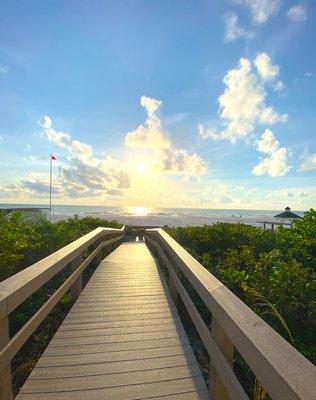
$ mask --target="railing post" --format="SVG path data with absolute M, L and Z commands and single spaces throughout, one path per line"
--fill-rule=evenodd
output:
M 218 323 L 214 317 L 212 317 L 211 332 L 212 335 L 222 352 L 228 362 L 232 368 L 233 362 L 234 350 L 234 346 L 224 331 Z M 231 400 L 226 390 L 218 373 L 212 364 L 212 360 L 210 360 L 210 365 L 209 388 L 210 396 L 211 400 Z
M 170 273 L 169 274 L 169 290 L 174 303 L 177 308 L 178 305 L 178 300 L 179 294 L 174 281 Z
M 0 372 L 0 400 L 12 400 L 13 398 L 12 386 L 11 367 L 11 362 Z M 6 316 L 0 320 L 0 351 L 6 346 L 9 341 L 9 320 L 8 316 Z
M 97 254 L 95 258 L 95 262 L 97 266 L 100 264 L 103 259 L 103 248 L 101 248 L 99 252 Z M 98 240 L 96 244 L 98 247 L 102 242 L 102 240 Z
M 72 300 L 75 301 L 79 296 L 82 290 L 82 273 L 76 280 L 71 287 L 70 291 L 71 291 Z M 82 256 L 81 254 L 75 258 L 71 263 L 71 272 L 73 272 L 79 267 L 82 262 Z

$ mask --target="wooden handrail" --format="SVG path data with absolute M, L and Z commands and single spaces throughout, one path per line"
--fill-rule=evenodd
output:
M 89 246 L 105 235 L 116 234 L 121 235 L 124 231 L 124 227 L 120 229 L 104 228 L 100 227 L 76 240 L 50 255 L 7 279 L 0 283 L 0 319 L 5 316 L 11 313 L 17 306 L 23 302 L 47 282 L 67 265 L 86 250 Z
M 224 354 L 227 353 L 227 341 L 232 343 L 274 400 L 307 400 L 316 399 L 316 368 L 302 355 L 217 279 L 208 271 L 181 246 L 162 229 L 150 229 L 145 231 L 145 240 L 154 246 L 156 252 L 167 267 L 181 271 L 188 280 L 211 313 L 212 317 L 212 335 Z M 220 368 L 214 356 L 214 349 L 207 348 L 220 380 L 219 388 L 223 383 L 223 389 L 216 389 L 211 394 L 211 398 L 215 400 L 226 398 L 236 399 L 243 398 L 244 394 L 241 390 L 239 396 L 231 397 L 232 387 L 228 386 L 236 383 L 233 379 L 230 384 L 226 375 L 227 368 Z M 195 314 L 197 311 L 193 304 L 182 291 L 183 286 L 173 273 L 169 271 L 169 280 L 171 279 L 184 303 L 202 339 L 208 337 L 205 327 Z M 210 341 L 206 346 L 214 346 Z M 229 371 L 229 380 L 231 376 Z
M 99 263 L 102 258 L 102 251 L 104 247 L 110 247 L 124 237 L 124 227 L 120 229 L 102 228 L 98 228 L 78 239 L 40 261 L 0 283 L 0 400 L 10 400 L 13 398 L 11 376 L 11 360 L 26 341 L 32 334 L 66 292 L 71 289 L 73 300 L 77 298 L 82 289 L 82 273 L 95 257 Z M 16 334 L 11 340 L 9 336 L 9 315 L 17 306 L 23 302 L 59 272 L 71 263 L 71 274 L 65 281 L 20 330 Z M 103 237 L 109 235 L 116 236 L 98 245 L 96 249 L 82 262 L 82 254 L 90 245 L 95 243 Z

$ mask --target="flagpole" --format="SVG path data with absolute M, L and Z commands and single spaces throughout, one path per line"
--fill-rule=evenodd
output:
M 51 223 L 52 221 L 52 207 L 51 209 L 52 201 L 52 155 L 50 152 L 50 186 L 49 203 L 50 220 Z

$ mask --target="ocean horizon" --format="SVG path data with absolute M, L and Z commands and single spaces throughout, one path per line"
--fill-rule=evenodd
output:
M 177 226 L 187 226 L 185 225 L 199 226 L 209 224 L 213 224 L 217 222 L 244 223 L 256 226 L 262 225 L 257 221 L 273 221 L 275 215 L 284 210 L 228 209 L 172 208 L 143 207 L 103 206 L 77 205 L 52 205 L 52 221 L 54 222 L 72 217 L 76 215 L 81 218 L 90 216 L 112 221 L 115 220 L 124 224 L 142 225 Z M 49 209 L 46 204 L 7 204 L 1 203 L 0 209 L 7 208 L 29 208 L 36 207 Z M 292 210 L 301 217 L 305 212 L 300 210 Z

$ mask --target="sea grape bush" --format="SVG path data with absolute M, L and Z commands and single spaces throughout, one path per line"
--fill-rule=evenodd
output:
M 87 233 L 100 226 L 118 228 L 122 226 L 116 222 L 110 222 L 96 218 L 72 218 L 52 224 L 42 217 L 31 222 L 25 219 L 21 212 L 8 213 L 0 210 L 0 281 L 4 280 Z M 73 300 L 68 292 L 55 307 L 14 358 L 12 363 L 13 383 L 13 390 L 16 394 L 58 328 L 71 307 Z M 29 298 L 10 314 L 10 334 L 11 338 L 22 327 L 68 276 L 69 272 L 63 270 Z M 91 264 L 83 274 L 83 281 L 88 280 L 97 265 Z
M 0 210 L 0 281 L 5 279 L 25 268 L 94 229 L 100 226 L 117 228 L 122 226 L 119 223 L 106 221 L 102 219 L 88 217 L 81 219 L 75 217 L 55 223 L 51 223 L 43 218 L 39 218 L 34 221 L 30 221 L 24 218 L 21 212 L 8 213 Z
M 316 263 L 316 211 L 312 209 L 305 213 L 304 217 L 294 222 L 292 229 L 281 228 L 274 232 L 251 226 L 240 224 L 217 223 L 211 226 L 170 228 L 168 232 L 210 271 L 286 339 L 308 358 L 315 362 L 315 352 L 313 352 L 313 332 L 315 332 L 314 300 L 312 284 Z

